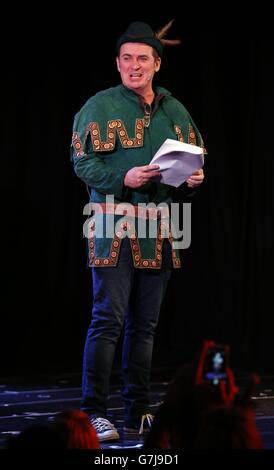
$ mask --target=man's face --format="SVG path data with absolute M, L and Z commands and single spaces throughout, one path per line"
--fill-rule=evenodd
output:
M 120 72 L 122 82 L 124 86 L 137 92 L 139 91 L 151 89 L 154 75 L 160 68 L 161 60 L 159 57 L 155 58 L 153 54 L 153 49 L 151 46 L 141 43 L 123 43 L 120 49 L 120 55 L 116 59 L 118 71 Z

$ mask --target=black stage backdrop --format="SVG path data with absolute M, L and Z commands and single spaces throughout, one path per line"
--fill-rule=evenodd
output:
M 80 371 L 83 345 L 90 316 L 92 297 L 89 271 L 86 267 L 85 241 L 82 237 L 83 207 L 87 200 L 85 185 L 75 176 L 69 158 L 69 152 L 73 117 L 89 97 L 101 89 L 118 84 L 119 77 L 115 64 L 115 41 L 132 20 L 148 21 L 156 30 L 174 16 L 176 20 L 169 36 L 181 36 L 182 46 L 166 51 L 157 83 L 171 90 L 190 112 L 203 135 L 208 152 L 206 167 L 206 181 L 192 203 L 192 246 L 183 252 L 183 269 L 174 273 L 166 296 L 156 337 L 154 366 L 175 365 L 189 359 L 205 337 L 231 344 L 233 365 L 239 371 L 273 372 L 274 343 L 273 338 L 273 204 L 273 160 L 274 58 L 272 36 L 248 25 L 231 24 L 209 27 L 201 21 L 198 25 L 178 12 L 147 15 L 116 12 L 117 20 L 103 8 L 91 16 L 71 10 L 69 20 L 60 21 L 53 17 L 42 26 L 43 12 L 34 23 L 22 23 L 20 30 L 12 29 L 12 36 L 17 33 L 15 46 L 11 47 L 9 34 L 4 39 L 7 55 L 1 77 L 1 107 L 3 135 L 1 141 L 1 205 L 2 265 L 1 375 L 70 371 Z

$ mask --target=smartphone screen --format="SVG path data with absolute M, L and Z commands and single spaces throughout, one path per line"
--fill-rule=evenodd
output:
M 205 368 L 204 377 L 206 381 L 209 381 L 216 385 L 222 380 L 226 379 L 227 355 L 225 348 L 216 348 L 210 349 L 207 353 L 205 363 Z

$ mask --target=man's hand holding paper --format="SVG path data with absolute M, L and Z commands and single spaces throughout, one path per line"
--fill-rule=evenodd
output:
M 204 172 L 202 168 L 200 169 L 195 171 L 186 181 L 188 187 L 193 188 L 197 187 L 198 186 L 203 182 L 204 178 Z
M 202 167 L 204 163 L 204 157 L 203 148 L 190 144 L 171 139 L 166 139 L 165 141 L 156 153 L 150 163 L 157 164 L 160 166 L 159 170 L 161 174 L 161 181 L 162 183 L 177 187 L 186 181 L 187 185 L 193 188 L 201 184 L 204 178 Z

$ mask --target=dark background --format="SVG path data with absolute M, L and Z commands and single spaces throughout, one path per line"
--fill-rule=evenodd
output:
M 154 367 L 179 364 L 191 357 L 204 337 L 231 344 L 233 365 L 240 372 L 252 370 L 273 374 L 274 341 L 273 298 L 273 149 L 274 69 L 273 38 L 268 30 L 255 28 L 254 23 L 224 22 L 222 16 L 210 27 L 201 15 L 198 23 L 191 15 L 175 11 L 149 14 L 131 12 L 130 4 L 127 10 L 99 7 L 91 12 L 73 7 L 68 17 L 56 18 L 54 10 L 46 22 L 42 10 L 34 21 L 22 21 L 19 28 L 11 28 L 17 42 L 12 47 L 10 33 L 5 36 L 2 60 L 1 91 L 2 138 L 1 143 L 1 265 L 2 269 L 1 322 L 1 375 L 36 374 L 47 372 L 81 372 L 82 349 L 89 320 L 92 297 L 89 272 L 86 268 L 85 242 L 82 237 L 83 207 L 87 200 L 85 185 L 75 176 L 69 158 L 71 132 L 74 115 L 91 95 L 100 90 L 120 83 L 115 63 L 115 41 L 132 20 L 148 21 L 155 30 L 174 17 L 177 17 L 168 37 L 181 37 L 183 46 L 166 50 L 157 83 L 169 89 L 188 109 L 202 134 L 208 151 L 205 182 L 192 204 L 192 245 L 182 253 L 183 269 L 174 273 L 165 301 L 156 337 Z

